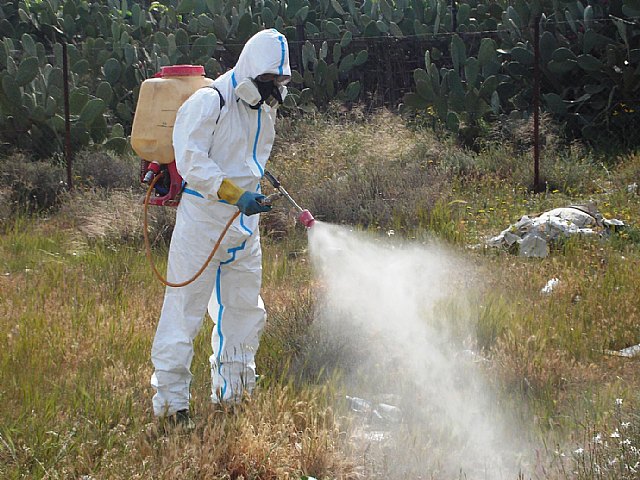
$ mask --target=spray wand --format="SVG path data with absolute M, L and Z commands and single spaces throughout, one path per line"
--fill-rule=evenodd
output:
M 299 212 L 298 219 L 305 227 L 310 228 L 314 225 L 315 221 L 313 216 L 310 211 L 299 206 L 297 203 L 282 186 L 278 179 L 268 171 L 265 170 L 264 175 L 267 179 L 279 193 L 282 196 Z
M 182 287 L 190 284 L 196 280 L 204 271 L 212 260 L 229 228 L 235 220 L 240 215 L 240 211 L 236 211 L 228 221 L 221 233 L 212 251 L 198 272 L 189 279 L 181 282 L 171 282 L 162 276 L 155 265 L 151 253 L 151 248 L 148 233 L 148 206 L 150 203 L 150 198 L 155 185 L 164 174 L 160 172 L 152 180 L 147 190 L 144 200 L 144 224 L 143 233 L 144 237 L 146 254 L 153 271 L 156 276 L 164 285 L 172 287 Z M 278 192 L 269 196 L 264 199 L 264 203 L 270 205 L 276 198 L 281 196 L 287 199 L 299 213 L 298 219 L 306 228 L 310 228 L 314 225 L 315 220 L 309 210 L 301 208 L 281 185 L 279 181 L 269 172 L 265 170 L 265 176 Z

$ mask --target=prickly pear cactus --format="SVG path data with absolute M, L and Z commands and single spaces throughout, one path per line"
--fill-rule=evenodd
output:
M 404 109 L 426 112 L 454 131 L 462 127 L 470 128 L 480 119 L 502 114 L 516 116 L 529 115 L 533 104 L 534 37 L 533 22 L 540 21 L 540 57 L 542 102 L 545 109 L 567 124 L 570 130 L 588 140 L 613 133 L 623 140 L 629 128 L 637 120 L 636 107 L 640 84 L 640 50 L 633 42 L 640 34 L 640 25 L 615 15 L 635 16 L 640 10 L 640 2 L 633 0 L 621 2 L 597 2 L 565 1 L 551 2 L 517 0 L 503 10 L 496 3 L 472 2 L 459 6 L 456 18 L 459 32 L 477 31 L 479 23 L 498 32 L 491 38 L 483 38 L 477 47 L 472 43 L 464 43 L 454 34 L 447 55 L 425 55 L 425 68 L 415 71 L 415 91 L 404 96 Z
M 248 0 L 225 2 L 221 0 L 167 0 L 148 2 L 125 0 L 14 0 L 0 5 L 0 141 L 47 156 L 60 152 L 63 132 L 62 42 L 68 43 L 73 139 L 76 146 L 96 145 L 123 149 L 130 128 L 141 83 L 166 65 L 187 63 L 204 65 L 207 75 L 213 78 L 233 66 L 246 39 L 262 28 L 276 28 L 288 37 L 294 73 L 285 107 L 309 111 L 325 108 L 334 100 L 354 102 L 371 99 L 377 86 L 364 68 L 385 72 L 392 79 L 395 74 L 388 64 L 397 56 L 403 63 L 417 58 L 411 93 L 405 96 L 403 108 L 423 113 L 454 130 L 469 132 L 480 123 L 502 115 L 526 116 L 531 112 L 533 84 L 533 22 L 540 18 L 543 107 L 579 134 L 589 137 L 597 134 L 623 132 L 637 113 L 640 53 L 637 43 L 640 27 L 633 19 L 640 15 L 639 0 L 607 2 L 553 0 L 498 2 L 491 0 L 452 2 L 445 0 Z M 428 42 L 427 55 L 415 55 L 415 43 Z M 380 49 L 378 45 L 393 45 L 394 53 Z

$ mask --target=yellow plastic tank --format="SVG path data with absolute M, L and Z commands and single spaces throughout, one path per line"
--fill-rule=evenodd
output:
M 172 142 L 173 128 L 178 108 L 198 89 L 210 85 L 214 80 L 204 77 L 204 67 L 195 65 L 176 65 L 162 67 L 160 73 L 153 78 L 145 80 L 141 85 L 131 133 L 131 145 L 138 156 L 149 162 L 155 161 L 161 164 L 167 164 L 174 161 L 174 152 Z

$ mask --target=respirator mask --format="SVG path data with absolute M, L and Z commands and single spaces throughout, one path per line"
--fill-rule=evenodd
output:
M 264 102 L 274 107 L 275 103 L 282 103 L 287 94 L 287 89 L 285 85 L 289 82 L 290 76 L 270 74 L 263 74 L 258 76 L 254 79 L 246 78 L 235 87 L 235 92 L 236 96 L 245 102 L 253 109 L 258 109 Z

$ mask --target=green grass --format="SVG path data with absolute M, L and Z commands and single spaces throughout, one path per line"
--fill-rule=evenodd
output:
M 270 316 L 258 356 L 262 387 L 238 410 L 217 413 L 209 404 L 209 320 L 197 338 L 192 403 L 199 427 L 192 435 L 159 437 L 151 411 L 150 348 L 164 291 L 150 272 L 142 247 L 136 193 L 82 193 L 45 218 L 18 216 L 4 223 L 0 240 L 0 474 L 5 478 L 228 478 L 397 478 L 383 465 L 388 451 L 377 457 L 352 440 L 354 426 L 339 400 L 344 394 L 340 366 L 349 359 L 343 345 L 326 344 L 314 328 L 317 282 L 310 267 L 304 230 L 288 221 L 284 205 L 272 219 L 264 217 L 264 296 Z M 357 226 L 375 236 L 391 234 L 418 242 L 436 236 L 475 266 L 483 285 L 473 303 L 474 348 L 489 360 L 484 372 L 514 424 L 530 429 L 545 445 L 535 466 L 544 478 L 636 478 L 625 466 L 639 461 L 640 431 L 637 361 L 603 354 L 640 343 L 640 196 L 626 192 L 626 185 L 639 181 L 640 157 L 634 154 L 603 162 L 580 149 L 545 154 L 549 190 L 538 195 L 529 191 L 530 158 L 503 145 L 476 154 L 460 151 L 450 139 L 439 139 L 432 131 L 410 128 L 388 113 L 365 122 L 320 119 L 300 122 L 282 133 L 272 161 L 272 170 L 299 202 L 323 220 Z M 480 246 L 525 214 L 592 200 L 605 217 L 623 219 L 630 227 L 606 239 L 569 239 L 555 246 L 547 259 L 528 259 Z M 161 270 L 165 267 L 166 243 L 158 241 L 153 252 Z M 540 295 L 540 290 L 552 276 L 561 282 L 551 295 Z M 416 435 L 414 457 L 419 459 L 430 440 Z M 443 306 L 444 318 L 456 318 L 456 302 Z M 163 217 L 155 223 L 160 240 L 167 236 Z

